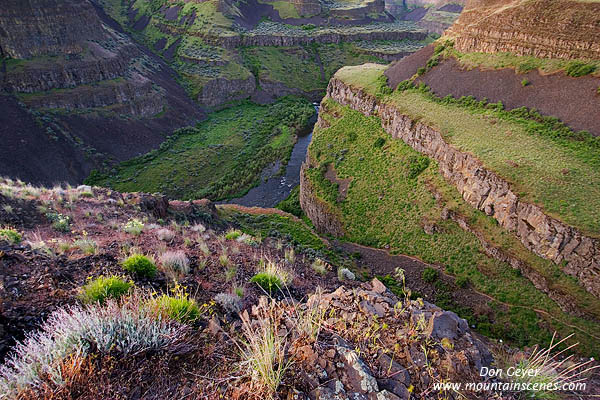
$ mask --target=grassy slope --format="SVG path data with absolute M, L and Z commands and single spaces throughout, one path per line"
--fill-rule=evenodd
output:
M 476 110 L 458 105 L 437 103 L 418 90 L 395 91 L 383 101 L 390 101 L 403 113 L 437 128 L 442 134 L 445 140 L 463 151 L 472 153 L 488 168 L 511 183 L 522 199 L 542 206 L 548 214 L 595 237 L 600 236 L 600 160 L 598 152 L 597 140 L 581 141 L 541 136 L 535 123 L 529 120 L 507 117 L 504 113 L 489 109 Z M 349 68 L 339 72 L 336 76 L 352 85 L 364 88 L 374 95 L 379 87 L 378 78 L 383 70 L 382 66 Z
M 535 307 L 547 311 L 565 323 L 575 325 L 589 332 L 597 331 L 598 325 L 564 313 L 554 302 L 508 265 L 485 256 L 477 238 L 461 229 L 455 222 L 440 219 L 440 209 L 425 184 L 432 184 L 449 199 L 452 207 L 467 214 L 475 225 L 489 236 L 496 237 L 500 245 L 519 247 L 486 216 L 465 204 L 456 190 L 448 185 L 437 172 L 437 166 L 433 161 L 427 167 L 421 155 L 401 141 L 393 141 L 382 129 L 378 118 L 369 118 L 329 100 L 321 114 L 332 126 L 315 131 L 310 149 L 311 157 L 316 165 L 333 161 L 339 178 L 352 178 L 346 199 L 340 203 L 331 200 L 330 187 L 318 185 L 323 180 L 315 180 L 320 196 L 342 212 L 347 240 L 379 247 L 389 244 L 392 252 L 416 256 L 427 262 L 445 265 L 448 272 L 469 279 L 476 289 L 488 294 L 500 301 L 518 306 Z M 551 330 L 542 328 L 547 323 L 564 335 L 570 333 L 570 328 L 551 320 L 541 320 L 533 311 L 515 307 L 504 313 L 497 303 L 490 302 L 497 313 L 497 322 L 492 325 L 483 317 L 473 317 L 472 312 L 454 304 L 453 308 L 476 324 L 479 330 L 485 334 L 511 340 L 521 345 L 548 341 Z M 597 315 L 600 311 L 598 303 L 549 262 L 529 254 L 530 260 L 574 293 L 580 306 Z M 597 351 L 593 338 L 579 333 L 577 338 L 585 347 L 585 351 L 591 354 Z M 437 225 L 442 232 L 432 235 L 425 234 L 422 227 L 423 220 Z M 386 141 L 382 147 L 375 146 L 378 138 Z
M 259 75 L 262 79 L 273 82 L 280 82 L 291 88 L 298 88 L 307 92 L 320 90 L 324 91 L 329 80 L 338 69 L 346 65 L 356 65 L 368 62 L 386 62 L 376 57 L 360 53 L 353 44 L 344 43 L 342 44 L 324 44 L 312 46 L 277 47 L 248 47 L 241 50 L 247 67 Z M 324 64 L 325 80 L 321 79 L 321 73 L 315 57 L 316 50 Z
M 513 68 L 518 72 L 526 72 L 537 69 L 542 73 L 549 74 L 555 73 L 566 70 L 573 60 L 551 59 L 544 59 L 531 56 L 517 56 L 510 53 L 497 53 L 493 54 L 483 53 L 460 53 L 452 49 L 452 55 L 464 66 L 470 69 L 475 68 L 494 69 Z M 593 66 L 596 70 L 591 74 L 595 76 L 600 76 L 600 61 L 582 60 L 580 62 Z
M 236 197 L 244 193 L 255 184 L 264 167 L 275 160 L 288 158 L 294 143 L 294 131 L 297 127 L 304 126 L 315 111 L 306 100 L 284 99 L 274 105 L 262 106 L 249 103 L 211 114 L 208 120 L 199 124 L 196 128 L 187 129 L 174 139 L 169 141 L 159 150 L 123 163 L 109 176 L 91 176 L 89 182 L 97 185 L 108 186 L 121 191 L 161 192 L 177 198 L 188 199 L 207 197 L 215 200 L 230 197 Z

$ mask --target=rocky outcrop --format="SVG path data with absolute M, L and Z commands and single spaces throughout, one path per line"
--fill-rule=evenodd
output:
M 433 382 L 444 380 L 456 382 L 463 381 L 480 381 L 479 370 L 493 361 L 492 355 L 484 343 L 472 334 L 466 321 L 452 312 L 445 311 L 430 303 L 420 300 L 399 299 L 378 280 L 373 281 L 356 288 L 340 287 L 333 292 L 311 296 L 306 303 L 309 307 L 324 310 L 328 316 L 324 323 L 331 335 L 325 335 L 319 340 L 325 345 L 317 346 L 305 345 L 292 348 L 300 375 L 310 388 L 309 399 L 345 399 L 394 400 L 415 398 L 427 398 L 427 393 Z M 373 325 L 386 327 L 381 333 L 373 331 Z M 378 338 L 374 341 L 366 332 L 371 332 Z M 420 342 L 431 343 L 427 347 Z
M 290 0 L 289 3 L 293 4 L 297 11 L 300 17 L 308 17 L 320 14 L 322 10 L 321 4 L 320 0 Z M 262 0 L 266 3 L 273 3 L 278 0 Z
M 471 233 L 478 239 L 485 253 L 490 257 L 505 263 L 518 270 L 539 290 L 548 295 L 564 312 L 581 317 L 588 318 L 597 318 L 596 315 L 586 313 L 577 306 L 577 301 L 563 288 L 557 287 L 544 276 L 527 263 L 509 252 L 495 245 L 488 240 L 483 233 L 474 228 L 466 217 L 457 212 L 444 206 L 441 213 L 441 218 L 451 220 L 457 223 L 462 229 Z M 443 204 L 443 200 L 441 194 L 434 188 L 430 186 L 428 188 L 438 202 Z
M 8 67 L 5 74 L 0 73 L 0 89 L 12 92 L 31 93 L 56 89 L 69 88 L 122 77 L 126 74 L 133 58 L 141 55 L 140 51 L 132 43 L 110 51 L 95 43 L 89 43 L 89 53 L 85 56 L 73 56 L 69 58 L 59 57 L 42 60 L 25 60 Z
M 359 89 L 350 87 L 337 78 L 332 78 L 328 88 L 328 96 L 339 103 L 348 106 L 367 115 L 375 115 L 381 118 L 382 126 L 393 138 L 401 139 L 416 150 L 436 160 L 444 177 L 457 188 L 464 200 L 476 208 L 495 218 L 500 225 L 518 237 L 525 247 L 540 256 L 561 265 L 564 272 L 577 278 L 581 285 L 596 297 L 600 297 L 600 240 L 585 235 L 576 229 L 560 221 L 545 214 L 541 207 L 522 201 L 507 181 L 485 167 L 479 160 L 469 153 L 462 152 L 446 142 L 439 131 L 421 122 L 415 122 L 401 112 L 391 104 L 378 102 L 376 98 Z
M 517 55 L 550 58 L 572 59 L 579 58 L 600 59 L 600 3 L 569 0 L 536 0 L 532 1 L 516 0 L 504 0 L 490 1 L 472 0 L 452 27 L 446 34 L 454 39 L 456 49 L 461 52 L 481 52 L 488 53 L 509 52 Z
M 209 107 L 216 107 L 231 101 L 246 99 L 252 95 L 256 89 L 256 84 L 254 76 L 251 75 L 244 79 L 236 79 L 218 78 L 208 81 L 203 87 L 198 99 L 199 103 Z
M 321 4 L 320 0 L 291 0 L 291 3 L 295 6 L 298 11 L 299 15 L 302 17 L 312 16 L 320 14 L 322 10 Z
M 300 173 L 300 202 L 302 209 L 311 221 L 317 230 L 322 233 L 328 233 L 337 237 L 342 237 L 344 233 L 343 225 L 339 216 L 331 207 L 329 204 L 319 198 L 313 185 L 307 175 L 306 171 L 310 166 L 309 155 L 307 155 L 307 161 L 302 165 Z

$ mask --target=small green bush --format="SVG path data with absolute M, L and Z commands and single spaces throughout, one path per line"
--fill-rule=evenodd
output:
M 280 278 L 276 275 L 265 272 L 260 272 L 251 278 L 250 282 L 258 284 L 262 289 L 270 295 L 275 292 L 279 290 L 282 286 L 282 282 Z
M 587 75 L 595 71 L 596 67 L 593 65 L 589 64 L 579 61 L 571 61 L 567 66 L 565 70 L 566 74 L 573 77 L 579 77 Z
M 157 271 L 157 267 L 151 259 L 146 256 L 139 254 L 134 254 L 122 262 L 123 268 L 129 272 L 140 276 L 147 277 L 151 278 L 155 276 Z
M 162 295 L 152 300 L 154 305 L 158 311 L 168 316 L 172 319 L 184 322 L 192 322 L 197 320 L 200 316 L 201 312 L 195 300 L 190 298 L 187 294 L 178 293 L 174 296 Z
M 423 270 L 422 274 L 422 278 L 424 282 L 432 283 L 438 279 L 439 275 L 439 271 L 431 267 L 427 267 Z
M 232 229 L 228 231 L 225 236 L 225 239 L 230 240 L 237 240 L 242 234 L 242 232 L 238 230 Z
M 385 138 L 380 137 L 378 138 L 377 138 L 374 144 L 374 147 L 379 148 L 383 147 L 386 141 Z
M 0 240 L 6 240 L 11 243 L 16 244 L 20 243 L 22 239 L 22 237 L 20 233 L 15 230 L 11 228 L 3 228 L 5 229 L 0 229 Z
M 521 85 L 524 87 L 528 86 L 530 83 L 530 81 L 526 79 L 524 79 L 521 81 Z
M 465 276 L 460 276 L 456 278 L 456 285 L 462 288 L 466 288 L 469 283 L 469 278 Z
M 107 277 L 101 276 L 88 282 L 81 290 L 81 299 L 86 303 L 98 302 L 103 304 L 107 298 L 117 299 L 124 295 L 134 286 L 132 282 L 126 281 L 122 278 L 117 276 L 113 276 Z

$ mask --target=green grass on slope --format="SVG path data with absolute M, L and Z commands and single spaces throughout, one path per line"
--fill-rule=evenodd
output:
M 346 199 L 340 203 L 328 196 L 329 188 L 319 184 L 327 180 L 312 180 L 320 197 L 341 213 L 346 232 L 345 239 L 366 245 L 381 247 L 388 244 L 392 252 L 417 256 L 426 262 L 444 265 L 449 273 L 468 278 L 475 288 L 499 300 L 516 306 L 533 307 L 545 310 L 563 322 L 557 323 L 551 319 L 543 320 L 530 310 L 515 307 L 505 312 L 495 301 L 490 304 L 495 309 L 497 320 L 493 325 L 485 316 L 475 317 L 472 311 L 450 301 L 441 306 L 452 308 L 477 325 L 479 332 L 509 340 L 519 345 L 547 343 L 554 328 L 563 336 L 572 332 L 564 323 L 578 326 L 589 332 L 595 332 L 600 328 L 597 324 L 566 314 L 549 298 L 508 265 L 485 256 L 477 238 L 449 220 L 441 220 L 440 209 L 425 183 L 434 183 L 442 192 L 454 194 L 454 202 L 468 209 L 456 190 L 452 188 L 440 177 L 436 163 L 427 159 L 400 140 L 393 140 L 381 129 L 381 121 L 375 117 L 367 117 L 329 100 L 321 111 L 322 117 L 331 125 L 327 128 L 315 130 L 309 153 L 315 165 L 333 163 L 339 179 L 352 178 Z M 581 305 L 593 313 L 598 313 L 598 301 L 590 297 L 549 262 L 539 268 L 548 268 L 547 275 L 556 274 L 558 280 L 581 296 Z M 499 235 L 498 241 L 504 240 L 503 233 L 492 230 L 493 220 L 472 209 L 471 219 L 483 219 L 476 225 L 491 235 Z M 589 354 L 596 354 L 598 350 L 593 339 L 578 332 L 577 337 Z M 429 236 L 422 228 L 423 221 L 439 226 L 439 232 Z M 314 168 L 311 172 L 318 174 L 320 169 Z
M 273 213 L 255 214 L 248 214 L 237 211 L 230 208 L 219 208 L 220 215 L 226 221 L 239 226 L 242 231 L 251 235 L 264 238 L 267 237 L 279 238 L 292 243 L 306 254 L 317 257 L 332 256 L 331 252 L 321 238 L 309 229 L 308 226 L 301 221 L 292 217 Z
M 475 68 L 496 69 L 513 68 L 520 73 L 525 73 L 534 70 L 539 70 L 543 73 L 549 74 L 564 71 L 573 76 L 581 76 L 591 74 L 598 76 L 600 75 L 600 61 L 580 60 L 547 59 L 530 56 L 517 56 L 511 53 L 497 53 L 493 54 L 483 53 L 460 53 L 452 48 L 450 55 L 456 58 L 461 64 L 470 69 Z M 572 68 L 577 65 L 584 66 L 588 66 L 578 73 Z
M 248 103 L 210 114 L 208 120 L 199 124 L 194 128 L 185 128 L 161 145 L 160 149 L 121 164 L 109 175 L 92 173 L 86 182 L 126 192 L 130 191 L 161 192 L 180 199 L 194 199 L 206 197 L 215 200 L 241 196 L 257 182 L 261 172 L 268 164 L 278 159 L 287 162 L 293 146 L 295 130 L 306 125 L 315 111 L 308 101 L 294 98 L 285 98 L 272 105 L 262 106 Z
M 486 104 L 467 97 L 457 101 L 451 98 L 439 99 L 428 92 L 427 88 L 399 90 L 390 95 L 380 93 L 382 67 L 377 66 L 372 68 L 363 66 L 342 69 L 336 76 L 351 85 L 360 87 L 394 105 L 404 114 L 438 129 L 446 141 L 463 151 L 474 154 L 486 167 L 511 183 L 514 190 L 523 200 L 540 205 L 550 215 L 594 237 L 600 237 L 600 140 L 586 133 L 573 133 L 556 120 L 541 117 L 524 109 L 504 111 L 500 104 Z
M 342 44 L 326 44 L 307 46 L 279 47 L 267 46 L 248 47 L 241 49 L 245 62 L 246 67 L 263 80 L 282 83 L 288 87 L 301 89 L 306 92 L 325 90 L 332 75 L 340 68 L 346 65 L 355 65 L 367 62 L 386 62 L 378 58 L 362 53 L 356 49 L 355 45 L 348 43 Z M 320 68 L 314 52 L 317 51 L 323 64 L 325 79 L 322 79 Z

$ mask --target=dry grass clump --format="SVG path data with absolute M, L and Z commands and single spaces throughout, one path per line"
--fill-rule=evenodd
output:
M 529 358 L 518 361 L 514 367 L 520 371 L 536 371 L 535 375 L 523 374 L 527 376 L 511 376 L 512 381 L 522 384 L 529 384 L 538 386 L 539 390 L 531 391 L 527 392 L 527 397 L 537 399 L 558 399 L 562 398 L 559 394 L 556 389 L 578 384 L 586 381 L 586 374 L 600 367 L 600 365 L 590 366 L 595 361 L 592 359 L 581 362 L 575 362 L 571 360 L 573 356 L 572 354 L 561 359 L 559 357 L 566 352 L 579 345 L 579 343 L 575 343 L 556 353 L 552 353 L 555 349 L 574 335 L 574 333 L 555 343 L 556 335 L 556 331 L 548 348 L 540 348 L 536 347 Z
M 286 371 L 290 368 L 291 363 L 286 354 L 290 344 L 289 333 L 280 336 L 279 332 L 283 325 L 281 317 L 281 311 L 276 302 L 267 302 L 265 298 L 261 298 L 261 304 L 256 308 L 257 316 L 256 320 L 251 320 L 247 310 L 240 315 L 242 322 L 242 329 L 245 340 L 241 345 L 243 360 L 242 364 L 247 368 L 247 373 L 250 378 L 253 391 L 267 399 L 273 399 Z
M 166 242 L 170 242 L 175 238 L 176 234 L 172 231 L 166 228 L 160 228 L 156 233 L 156 235 L 158 239 Z
M 190 273 L 190 269 L 189 260 L 184 251 L 169 251 L 164 253 L 160 257 L 160 264 L 164 273 L 169 279 L 173 280 L 177 280 Z

